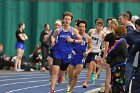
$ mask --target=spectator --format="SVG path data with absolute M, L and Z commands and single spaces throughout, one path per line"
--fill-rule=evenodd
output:
M 10 62 L 8 61 L 11 59 L 2 53 L 3 51 L 3 46 L 4 48 L 3 44 L 0 44 L 0 69 L 3 69 L 6 65 L 9 69 L 10 65 Z

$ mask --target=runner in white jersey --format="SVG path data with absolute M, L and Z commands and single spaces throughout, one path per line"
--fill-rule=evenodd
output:
M 103 32 L 102 31 L 98 33 L 99 32 L 95 29 L 91 29 L 92 33 L 91 32 L 92 44 L 92 52 L 95 53 L 100 53 L 101 51 L 101 47 L 100 49 L 102 42 L 102 38 Z
M 94 84 L 95 81 L 94 76 L 95 78 L 95 74 L 94 74 L 96 70 L 96 66 L 95 57 L 98 56 L 101 51 L 101 45 L 104 39 L 105 35 L 103 31 L 102 32 L 104 23 L 103 20 L 100 18 L 99 18 L 95 20 L 96 26 L 96 28 L 95 29 L 91 29 L 88 33 L 90 37 L 91 35 L 92 41 L 92 52 L 89 53 L 86 59 L 86 64 L 88 71 L 86 77 L 86 79 L 83 84 L 83 88 L 87 88 L 87 83 L 89 80 L 89 79 L 91 75 L 91 80 Z M 92 73 L 93 71 L 93 75 Z

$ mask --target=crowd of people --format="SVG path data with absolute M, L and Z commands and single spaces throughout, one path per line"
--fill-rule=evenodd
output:
M 50 76 L 50 93 L 54 93 L 55 89 L 56 81 L 60 84 L 65 76 L 69 78 L 67 90 L 67 93 L 71 93 L 77 82 L 79 75 L 83 69 L 83 67 L 86 63 L 87 72 L 86 77 L 84 82 L 83 80 L 83 88 L 87 88 L 88 82 L 90 81 L 93 83 L 95 83 L 99 76 L 102 69 L 106 69 L 106 75 L 105 88 L 104 93 L 109 93 L 110 88 L 112 89 L 112 93 L 129 93 L 130 83 L 132 80 L 132 87 L 131 89 L 132 93 L 140 93 L 140 88 L 138 83 L 140 76 L 140 55 L 139 57 L 140 48 L 139 44 L 140 40 L 140 20 L 138 16 L 133 16 L 131 12 L 127 11 L 119 14 L 119 18 L 118 21 L 115 17 L 111 17 L 106 20 L 107 27 L 104 27 L 104 21 L 100 18 L 95 18 L 95 26 L 86 33 L 88 24 L 87 25 L 87 21 L 81 19 L 77 19 L 74 23 L 74 27 L 70 26 L 74 15 L 70 12 L 66 11 L 63 15 L 63 20 L 57 19 L 54 23 L 55 29 L 50 31 L 50 25 L 45 23 L 43 30 L 40 35 L 40 39 L 41 45 L 37 45 L 35 49 L 30 56 L 32 62 L 37 65 L 40 64 L 40 71 L 45 71 L 49 70 Z M 20 23 L 17 31 L 16 32 L 16 36 L 17 40 L 16 45 L 16 54 L 15 63 L 14 67 L 15 71 L 24 71 L 24 69 L 21 69 L 22 59 L 24 52 L 26 48 L 24 42 L 28 40 L 28 36 L 24 33 L 25 25 L 24 23 Z M 0 44 L 0 67 L 6 65 L 10 65 L 4 61 L 9 61 L 9 58 L 2 54 L 3 46 L 4 45 Z

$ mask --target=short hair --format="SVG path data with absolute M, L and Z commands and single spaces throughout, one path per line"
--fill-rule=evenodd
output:
M 58 19 L 56 19 L 54 23 L 57 24 L 62 24 L 62 20 Z
M 95 21 L 96 23 L 94 24 L 99 24 L 103 26 L 104 26 L 104 23 L 102 19 L 100 18 L 99 18 L 95 19 Z
M 135 21 L 135 25 L 136 25 L 140 26 L 140 19 L 138 19 Z
M 63 20 L 65 16 L 70 16 L 72 21 L 73 17 L 73 14 L 71 12 L 67 11 L 65 12 L 64 12 L 63 16 Z
M 73 22 L 75 23 L 77 23 L 82 20 L 80 19 L 78 19 Z
M 112 19 L 111 22 L 111 31 L 114 31 L 114 29 L 117 25 L 118 27 L 118 21 L 116 19 Z
M 83 23 L 85 24 L 85 28 L 87 28 L 87 21 L 85 20 L 81 20 L 77 22 L 77 24 L 78 28 L 80 24 Z
M 45 24 L 44 27 L 44 29 L 47 25 L 51 26 L 49 24 Z
M 109 23 L 107 22 L 113 19 L 114 18 L 107 18 L 106 23 Z
M 103 20 L 100 18 L 96 18 L 95 21 L 95 25 L 98 20 Z
M 124 12 L 118 15 L 124 17 L 122 18 L 127 18 L 129 21 L 130 15 L 128 13 Z
M 132 16 L 132 12 L 128 11 L 125 12 L 129 14 L 129 21 L 131 21 Z
M 25 23 L 22 22 L 18 24 L 18 28 L 19 28 Z
M 135 21 L 140 18 L 136 15 L 134 15 L 133 17 L 132 15 L 131 21 L 134 25 L 135 23 Z
M 124 26 L 120 25 L 119 25 L 115 27 L 114 30 L 115 34 L 122 37 L 126 35 L 127 34 L 127 30 Z

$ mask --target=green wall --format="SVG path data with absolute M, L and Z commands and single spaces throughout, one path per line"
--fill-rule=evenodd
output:
M 88 26 L 87 30 L 92 27 L 94 26 L 94 20 L 98 17 L 99 17 L 103 18 L 104 22 L 108 17 L 114 17 L 118 18 L 118 14 L 121 12 L 129 10 L 130 11 L 134 14 L 140 16 L 140 3 L 117 3 L 101 2 L 103 3 L 95 2 L 69 2 L 47 2 L 47 0 L 41 1 L 38 0 L 38 2 L 34 0 L 0 0 L 0 43 L 3 43 L 4 45 L 4 51 L 8 56 L 15 55 L 15 43 L 16 41 L 15 32 L 17 29 L 18 23 L 20 22 L 24 22 L 26 25 L 25 33 L 28 35 L 29 39 L 25 44 L 26 44 L 27 48 L 25 52 L 26 56 L 27 55 L 34 49 L 35 45 L 40 44 L 39 39 L 40 33 L 43 29 L 43 27 L 45 23 L 49 23 L 50 24 L 52 29 L 54 28 L 53 23 L 55 19 L 61 19 L 62 17 L 63 12 L 67 11 L 71 11 L 73 14 L 74 16 L 73 22 L 76 18 L 77 19 L 86 19 L 88 22 Z M 73 23 L 72 21 L 72 26 L 73 24 Z

